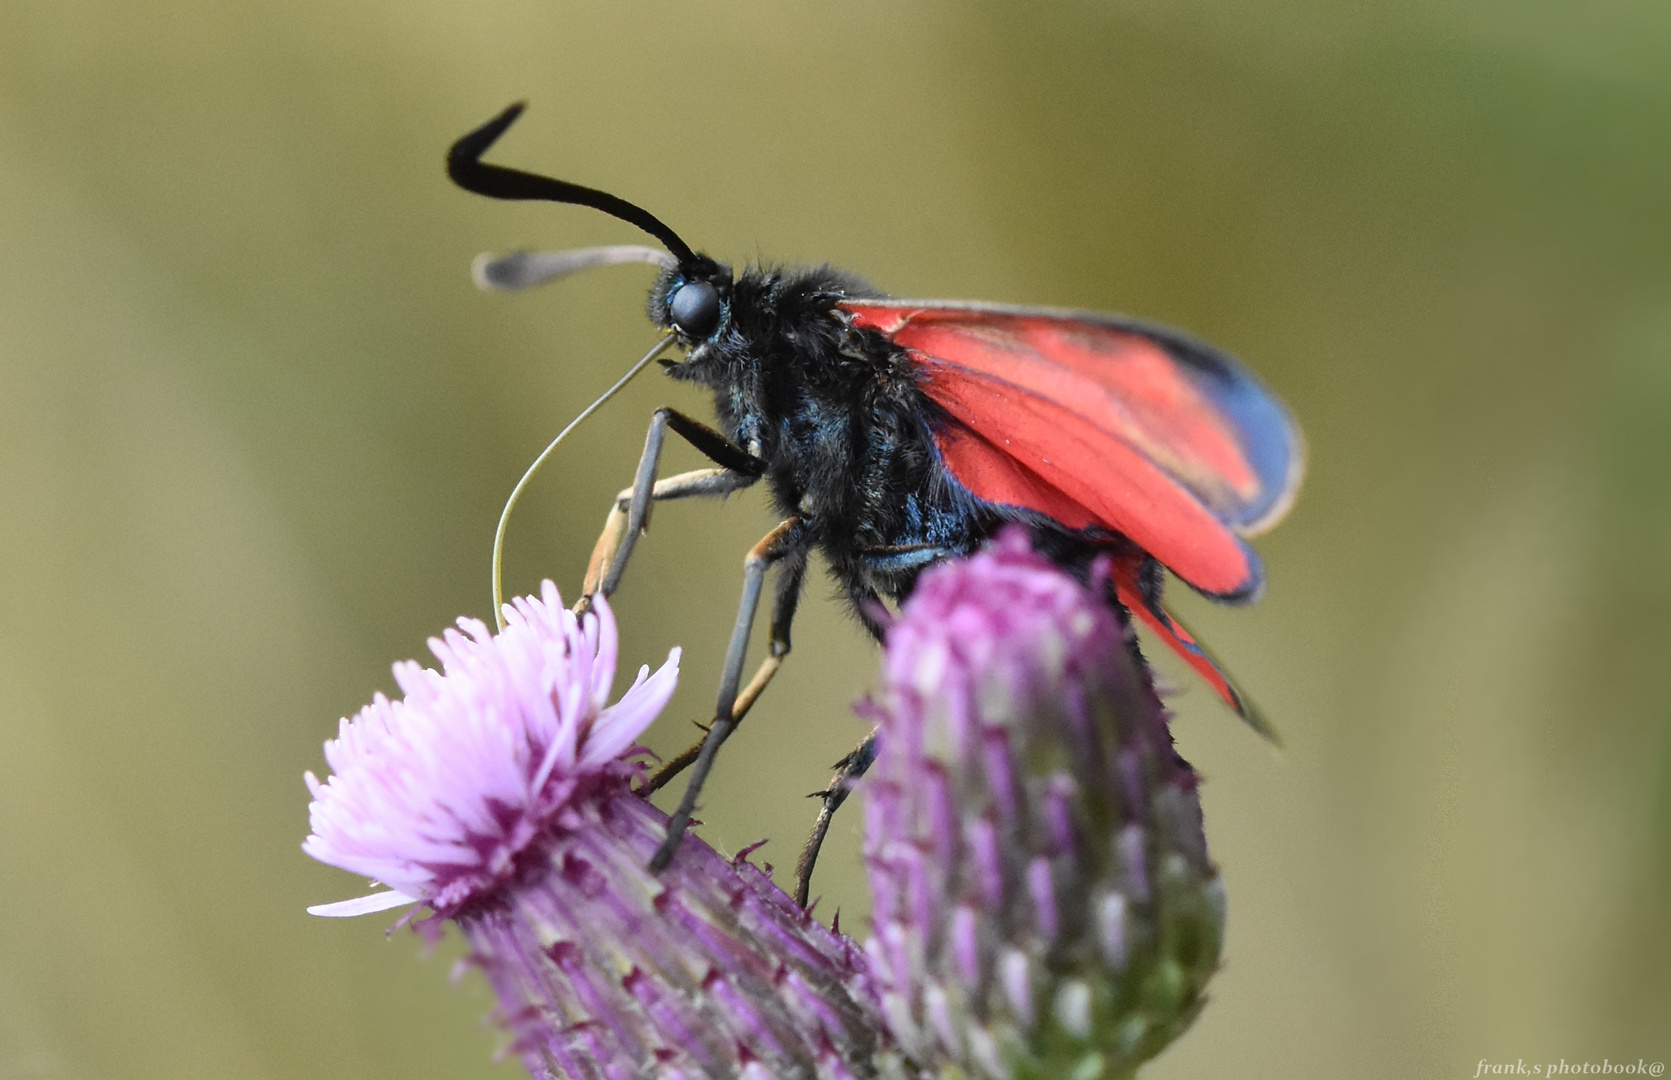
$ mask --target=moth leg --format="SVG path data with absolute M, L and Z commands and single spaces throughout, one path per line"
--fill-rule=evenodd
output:
M 754 484 L 763 473 L 763 463 L 715 430 L 668 407 L 654 412 L 632 487 L 617 496 L 590 560 L 577 612 L 589 608 L 592 594 L 612 595 L 617 588 L 639 535 L 646 531 L 653 501 L 705 495 L 722 495 Z M 670 428 L 721 468 L 687 473 L 658 482 L 655 478 L 666 434 Z
M 868 586 L 850 586 L 847 591 L 848 600 L 852 610 L 856 613 L 862 624 L 878 644 L 884 642 L 887 628 L 886 620 L 891 619 L 892 615 L 877 592 Z
M 809 548 L 801 542 L 782 556 L 776 584 L 767 656 L 761 663 L 750 680 L 736 696 L 731 711 L 733 726 L 740 721 L 774 676 L 791 649 L 791 626 L 797 611 L 808 560 Z
M 822 799 L 822 805 L 814 826 L 804 845 L 797 862 L 795 899 L 798 905 L 805 908 L 809 902 L 810 881 L 818 856 L 834 815 L 847 798 L 855 781 L 869 769 L 875 758 L 878 729 L 874 730 L 851 752 L 835 764 L 836 773 L 827 788 L 810 796 Z
M 626 488 L 617 495 L 589 561 L 582 592 L 588 597 L 600 591 L 600 586 L 613 566 L 624 566 L 626 560 L 619 554 L 629 532 L 628 525 L 631 504 L 636 488 Z M 702 496 L 722 496 L 752 485 L 758 478 L 724 468 L 709 468 L 689 472 L 655 481 L 647 500 L 652 503 Z M 603 594 L 610 595 L 613 587 Z
M 721 677 L 714 721 L 704 737 L 685 791 L 668 824 L 667 837 L 649 864 L 654 871 L 664 869 L 674 856 L 718 750 L 740 721 L 732 714 L 740 698 L 739 689 L 749 639 L 766 572 L 773 565 L 793 556 L 795 560 L 785 578 L 793 578 L 797 591 L 805 563 L 808 529 L 802 517 L 792 517 L 781 523 L 751 549 L 744 561 L 744 586 Z M 756 677 L 762 688 L 777 666 L 763 667 L 764 678 Z M 792 619 L 793 605 L 784 614 Z
M 749 682 L 737 695 L 730 712 L 734 730 L 774 676 L 791 649 L 791 624 L 796 613 L 807 562 L 807 549 L 803 547 L 787 556 L 777 578 L 768 654 L 758 667 Z M 669 760 L 637 789 L 641 795 L 648 795 L 659 789 L 696 761 L 706 740 L 702 739 Z

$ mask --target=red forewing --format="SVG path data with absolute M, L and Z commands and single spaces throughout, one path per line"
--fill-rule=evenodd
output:
M 1236 686 L 1222 666 L 1204 649 L 1188 630 L 1145 589 L 1142 584 L 1144 557 L 1127 555 L 1115 559 L 1110 566 L 1109 575 L 1120 601 L 1130 612 L 1210 685 L 1222 699 L 1255 730 L 1274 742 L 1279 741 L 1275 731 L 1253 707 Z
M 1260 563 L 1241 538 L 1274 524 L 1290 503 L 1301 472 L 1302 452 L 1297 431 L 1280 401 L 1234 360 L 1175 331 L 1110 316 L 975 304 L 850 300 L 842 303 L 856 326 L 881 332 L 907 351 L 919 367 L 922 388 L 951 420 L 935 436 L 949 473 L 980 499 L 1043 513 L 1074 529 L 1096 526 L 1123 534 L 1196 588 L 1225 598 L 1251 597 L 1261 585 Z

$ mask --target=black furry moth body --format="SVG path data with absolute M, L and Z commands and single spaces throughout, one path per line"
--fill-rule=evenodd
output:
M 650 320 L 668 335 L 638 366 L 675 344 L 684 360 L 662 360 L 668 376 L 712 392 L 717 428 L 665 407 L 654 414 L 633 486 L 619 496 L 592 557 L 584 592 L 608 595 L 617 587 L 653 501 L 727 493 L 763 482 L 782 521 L 750 551 L 711 728 L 700 744 L 668 764 L 650 785 L 695 766 L 655 866 L 672 858 L 719 747 L 736 727 L 790 650 L 790 632 L 810 553 L 819 551 L 855 614 L 880 639 L 882 601 L 902 602 L 925 566 L 972 552 L 1007 522 L 1025 525 L 1036 549 L 1083 579 L 1096 567 L 1106 567 L 1105 590 L 1207 680 L 1240 716 L 1269 733 L 1221 668 L 1160 602 L 1163 565 L 1202 593 L 1231 603 L 1251 600 L 1262 586 L 1262 566 L 1245 539 L 1277 522 L 1295 496 L 1304 460 L 1299 433 L 1283 404 L 1235 359 L 1178 331 L 1122 316 L 969 302 L 895 300 L 846 273 L 830 269 L 732 268 L 692 249 L 654 215 L 614 195 L 479 160 L 522 111 L 518 104 L 456 142 L 448 156 L 449 176 L 467 190 L 499 199 L 550 201 L 590 206 L 640 227 L 666 249 L 619 246 L 478 261 L 478 282 L 489 288 L 519 289 L 592 266 L 639 261 L 662 267 L 647 303 Z M 811 868 L 830 817 L 872 754 L 869 739 L 839 765 L 799 869 L 798 898 L 805 904 Z M 750 630 L 770 572 L 775 569 L 769 652 L 746 685 L 742 679 Z M 659 455 L 669 430 L 693 444 L 715 467 L 658 480 Z

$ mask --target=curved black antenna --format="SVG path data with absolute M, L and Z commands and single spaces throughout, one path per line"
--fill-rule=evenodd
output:
M 684 267 L 696 262 L 696 254 L 677 234 L 653 215 L 628 201 L 601 191 L 523 171 L 482 163 L 479 159 L 518 117 L 527 105 L 518 101 L 496 117 L 458 140 L 447 154 L 447 174 L 458 186 L 474 193 L 502 200 L 541 200 L 581 205 L 597 209 L 634 225 L 658 239 Z

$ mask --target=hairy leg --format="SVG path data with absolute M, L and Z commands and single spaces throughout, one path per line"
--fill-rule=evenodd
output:
M 698 797 L 719 749 L 740 722 L 734 713 L 741 696 L 739 692 L 748 643 L 767 570 L 775 564 L 793 558 L 791 566 L 794 590 L 797 594 L 805 564 L 808 530 L 803 520 L 795 516 L 783 522 L 751 549 L 744 562 L 744 587 L 722 674 L 713 722 L 701 744 L 685 792 L 668 825 L 668 836 L 650 863 L 653 870 L 663 869 L 671 860 L 688 825 Z M 756 694 L 773 673 L 778 664 L 770 657 L 749 688 Z M 784 613 L 786 626 L 793 613 L 792 603 Z
M 668 407 L 654 412 L 633 485 L 616 498 L 590 560 L 581 600 L 574 606 L 578 612 L 589 607 L 592 594 L 612 595 L 618 586 L 639 536 L 647 529 L 652 503 L 658 501 L 705 495 L 721 495 L 753 485 L 763 472 L 763 463 L 713 429 Z M 720 467 L 716 469 L 699 470 L 659 481 L 655 479 L 666 435 L 670 428 Z
M 865 773 L 874 761 L 878 732 L 874 730 L 856 748 L 835 765 L 836 773 L 824 791 L 813 793 L 810 797 L 823 799 L 818 817 L 798 859 L 796 873 L 796 902 L 804 908 L 809 902 L 810 882 L 821 848 L 835 813 L 845 801 L 852 788 L 853 783 Z

